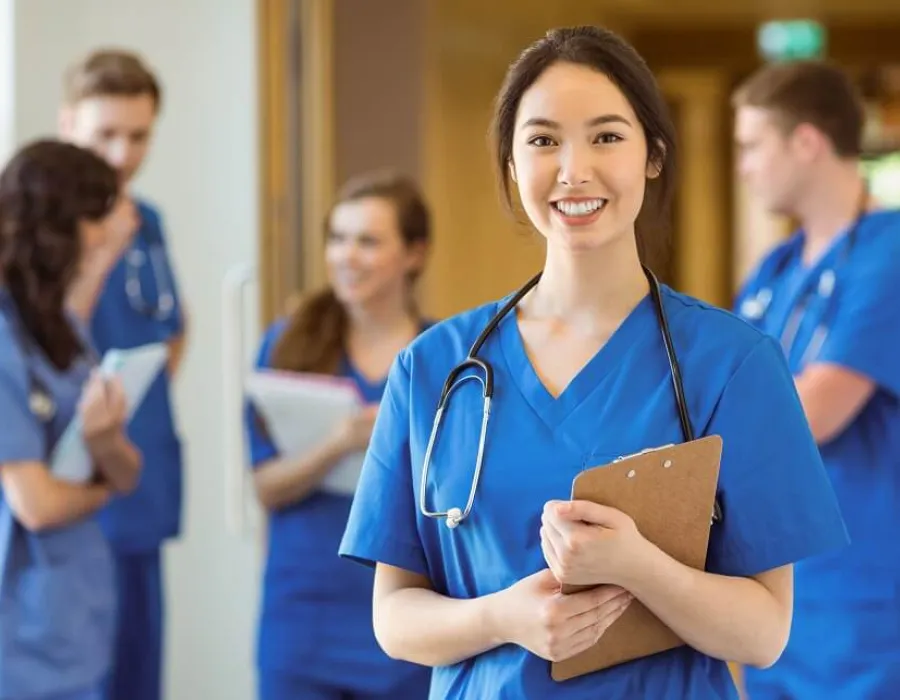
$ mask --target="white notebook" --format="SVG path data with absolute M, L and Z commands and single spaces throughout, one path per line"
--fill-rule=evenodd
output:
M 343 420 L 354 415 L 363 408 L 364 403 L 354 383 L 348 379 L 317 375 L 290 373 L 271 370 L 259 370 L 250 374 L 245 381 L 245 390 L 250 400 L 264 421 L 270 437 L 281 454 L 290 457 L 299 455 L 313 448 Z M 364 452 L 350 454 L 331 470 L 320 485 L 321 490 L 344 495 L 351 495 L 355 492 L 364 458 Z
M 168 358 L 168 346 L 162 342 L 126 350 L 112 349 L 105 354 L 100 364 L 100 371 L 107 377 L 117 376 L 121 379 L 126 399 L 128 421 L 130 421 L 152 384 L 164 367 Z M 94 466 L 84 439 L 80 417 L 76 414 L 57 443 L 50 459 L 50 468 L 55 477 L 68 482 L 83 483 L 92 479 Z

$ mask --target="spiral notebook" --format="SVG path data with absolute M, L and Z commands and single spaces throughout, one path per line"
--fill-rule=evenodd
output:
M 631 516 L 644 537 L 681 563 L 699 570 L 705 569 L 712 516 L 716 496 L 723 440 L 718 436 L 710 436 L 688 442 L 650 450 L 618 460 L 610 464 L 589 469 L 578 475 L 573 482 L 572 499 L 589 501 L 616 508 Z M 681 646 L 685 643 L 638 600 L 634 600 L 620 618 L 614 622 L 595 646 L 565 661 L 551 663 L 551 677 L 557 681 L 562 681 Z M 563 586 L 563 593 L 572 593 L 589 587 Z

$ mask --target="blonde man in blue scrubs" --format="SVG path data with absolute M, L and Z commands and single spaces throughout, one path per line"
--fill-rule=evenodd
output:
M 782 343 L 805 412 L 839 501 L 853 543 L 846 549 L 798 563 L 795 568 L 795 613 L 791 639 L 780 661 L 769 671 L 748 670 L 747 687 L 752 700 L 778 699 L 891 700 L 900 694 L 900 552 L 897 542 L 900 475 L 900 312 L 900 212 L 879 209 L 869 196 L 859 168 L 864 115 L 861 101 L 848 76 L 832 65 L 816 62 L 771 65 L 750 78 L 736 93 L 736 130 L 742 177 L 770 211 L 799 220 L 799 230 L 764 259 L 737 299 L 737 312 Z
M 163 587 L 160 550 L 165 541 L 179 534 L 182 496 L 182 458 L 180 441 L 173 418 L 169 385 L 181 359 L 186 329 L 176 282 L 167 251 L 162 220 L 157 209 L 142 199 L 134 198 L 141 224 L 133 242 L 110 273 L 90 321 L 91 337 L 100 353 L 112 348 L 129 348 L 157 342 L 168 343 L 172 355 L 169 368 L 152 387 L 129 427 L 130 437 L 141 450 L 147 467 L 135 492 L 126 497 L 114 499 L 98 516 L 115 553 L 120 601 L 115 659 L 106 690 L 107 700 L 158 700 L 161 696 L 163 620 Z M 65 79 L 65 101 L 60 114 L 60 131 L 66 139 L 95 151 L 114 167 L 126 192 L 146 156 L 162 101 L 159 81 L 136 55 L 118 51 L 96 51 L 71 68 Z

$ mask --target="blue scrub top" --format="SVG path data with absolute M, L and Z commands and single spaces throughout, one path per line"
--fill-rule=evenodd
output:
M 181 525 L 182 503 L 182 445 L 174 423 L 168 373 L 162 372 L 152 385 L 128 427 L 129 438 L 142 452 L 144 465 L 138 486 L 130 495 L 115 498 L 100 514 L 100 522 L 115 550 L 124 553 L 148 552 L 158 548 L 164 540 L 178 535 Z M 145 202 L 138 202 L 141 225 L 131 248 L 142 251 L 144 264 L 130 265 L 127 252 L 111 272 L 95 309 L 91 325 L 92 340 L 101 354 L 112 348 L 125 349 L 171 340 L 183 332 L 183 323 L 177 284 L 168 258 L 160 213 Z M 172 313 L 165 318 L 156 318 L 139 310 L 143 302 L 156 309 L 160 293 L 172 293 L 175 302 Z M 126 291 L 128 278 L 139 278 L 142 299 L 132 299 Z
M 867 601 L 896 602 L 900 591 L 900 542 L 897 537 L 900 516 L 900 312 L 900 211 L 880 211 L 867 214 L 860 224 L 855 244 L 849 250 L 847 233 L 837 239 L 817 263 L 807 267 L 802 261 L 803 233 L 798 233 L 771 253 L 753 273 L 737 299 L 736 310 L 746 309 L 745 301 L 764 289 L 772 290 L 771 304 L 762 319 L 754 320 L 755 325 L 783 343 L 792 374 L 799 375 L 812 362 L 836 364 L 870 378 L 877 386 L 873 397 L 844 431 L 819 449 L 838 498 L 852 541 L 851 548 L 801 562 L 795 569 L 795 599 L 799 602 Z M 826 269 L 835 273 L 834 291 L 830 297 L 818 293 L 820 277 Z M 829 330 L 823 343 L 821 337 L 821 328 Z M 813 356 L 804 358 L 808 348 Z
M 16 519 L 0 487 L 0 700 L 39 698 L 77 691 L 99 683 L 110 665 L 116 602 L 113 569 L 108 545 L 97 523 L 91 518 L 67 526 L 38 533 L 27 531 Z M 15 331 L 18 316 L 12 299 L 0 288 L 0 426 L 0 466 L 26 462 L 43 463 L 73 416 L 92 363 L 87 358 L 76 361 L 70 369 L 60 373 L 35 346 L 20 342 L 21 331 Z M 40 421 L 29 408 L 31 377 L 37 378 L 56 404 L 56 415 L 49 425 Z
M 268 553 L 263 584 L 263 597 L 256 662 L 261 669 L 307 678 L 326 684 L 372 693 L 385 692 L 407 681 L 420 688 L 430 669 L 389 659 L 379 647 L 374 636 L 372 618 L 373 573 L 341 559 L 337 552 L 350 510 L 352 497 L 316 491 L 302 501 L 268 514 Z M 277 449 L 260 425 L 256 412 L 248 405 L 247 418 L 251 464 L 255 468 L 278 456 Z M 352 379 L 367 404 L 381 401 L 386 381 L 369 382 L 344 357 L 337 375 Z M 272 325 L 264 334 L 257 360 L 257 368 L 270 368 L 273 348 L 287 325 L 282 319 Z
M 443 382 L 503 302 L 486 305 L 434 326 L 401 354 L 393 367 L 340 551 L 343 555 L 367 564 L 382 562 L 428 576 L 438 593 L 465 600 L 499 591 L 546 567 L 540 544 L 541 513 L 548 499 L 569 499 L 573 479 L 583 470 L 641 450 L 683 440 L 665 350 L 651 297 L 647 295 L 557 399 L 545 389 L 528 358 L 514 313 L 504 318 L 478 355 L 494 367 L 495 389 L 482 474 L 470 517 L 456 530 L 420 514 L 418 503 L 424 455 Z M 698 436 L 720 434 L 724 442 L 718 494 L 725 518 L 711 532 L 707 570 L 724 575 L 752 576 L 846 544 L 846 532 L 787 368 L 776 343 L 728 313 L 662 287 L 662 297 L 683 376 L 687 404 Z M 550 663 L 516 645 L 505 645 L 458 664 L 435 669 L 430 698 L 560 699 L 602 698 L 606 700 L 737 698 L 728 666 L 687 646 L 560 683 L 550 679 Z M 426 494 L 431 510 L 465 505 L 472 481 L 482 408 L 480 385 L 467 381 L 454 394 L 433 454 Z

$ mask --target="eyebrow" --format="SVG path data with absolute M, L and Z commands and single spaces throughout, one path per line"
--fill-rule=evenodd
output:
M 586 122 L 586 126 L 589 128 L 611 123 L 620 123 L 632 127 L 631 122 L 622 115 L 614 114 L 605 114 L 591 119 Z M 560 124 L 552 120 L 540 117 L 535 117 L 524 122 L 523 127 L 536 126 L 555 129 L 561 128 Z

